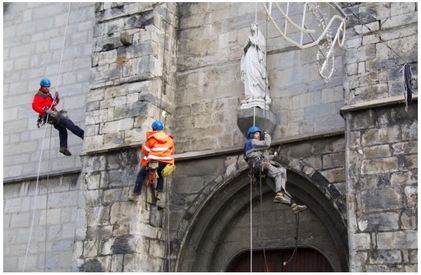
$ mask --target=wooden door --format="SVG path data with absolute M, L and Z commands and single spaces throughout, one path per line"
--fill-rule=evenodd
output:
M 315 250 L 310 248 L 299 248 L 295 256 L 288 264 L 284 266 L 283 262 L 288 260 L 293 253 L 293 249 L 279 250 L 266 250 L 266 265 L 263 250 L 257 251 L 253 251 L 253 272 L 263 272 L 267 271 L 272 272 L 326 272 L 333 271 L 331 266 L 326 258 L 322 254 Z M 239 255 L 232 261 L 226 271 L 241 272 L 250 272 L 250 252 L 244 252 Z

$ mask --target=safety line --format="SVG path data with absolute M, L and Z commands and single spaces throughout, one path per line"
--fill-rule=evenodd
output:
M 32 240 L 33 230 L 34 228 L 35 212 L 37 204 L 38 195 L 39 181 L 42 157 L 44 149 L 45 140 L 47 129 L 49 127 L 45 127 L 44 134 L 42 140 L 40 155 L 38 163 L 38 167 L 37 174 L 35 190 L 34 203 L 32 213 L 32 218 L 30 228 L 26 249 L 22 270 L 23 273 L 25 271 L 29 249 Z M 69 1 L 67 18 L 66 22 L 62 48 L 56 82 L 59 83 L 59 77 L 61 70 L 63 56 L 64 52 L 66 36 L 67 32 L 70 14 L 71 3 Z M 51 110 L 54 105 L 56 99 L 55 96 L 51 105 L 48 110 Z M 45 122 L 46 121 L 48 124 L 49 114 L 47 113 Z M 57 83 L 55 87 L 58 87 Z M 51 141 L 51 135 L 50 138 Z

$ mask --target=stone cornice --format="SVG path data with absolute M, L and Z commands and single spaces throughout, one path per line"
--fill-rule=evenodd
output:
M 367 101 L 362 102 L 351 105 L 345 106 L 340 109 L 340 113 L 342 116 L 346 113 L 362 110 L 375 108 L 393 105 L 400 104 L 405 104 L 405 99 L 403 95 L 399 96 L 396 96 L 378 99 Z M 418 96 L 414 94 L 412 98 L 414 102 L 418 100 Z

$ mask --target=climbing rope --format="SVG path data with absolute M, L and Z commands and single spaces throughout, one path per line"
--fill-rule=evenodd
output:
M 59 67 L 56 79 L 56 83 L 55 87 L 57 88 L 59 85 L 58 86 L 59 81 L 59 77 L 61 73 L 62 66 L 64 53 L 65 46 L 67 33 L 69 21 L 71 8 L 71 2 L 69 2 L 68 5 L 68 11 L 65 28 L 63 40 L 61 55 L 60 56 Z
M 263 212 L 263 208 L 262 189 L 262 171 L 260 168 L 259 181 L 259 187 L 260 205 L 260 218 L 259 231 L 259 235 L 260 243 L 263 248 L 263 254 L 264 258 L 265 270 L 267 272 L 269 272 L 267 261 L 265 244 L 264 246 L 263 243 L 262 238 L 260 234 L 261 232 L 261 228 L 263 224 L 263 218 L 262 216 Z
M 22 272 L 24 272 L 26 267 L 27 258 L 32 237 L 33 230 L 35 217 L 35 211 L 37 204 L 38 190 L 39 184 L 39 180 L 41 164 L 42 156 L 44 148 L 46 132 L 47 132 L 47 127 L 45 127 L 44 134 L 42 141 L 41 147 L 40 158 L 39 156 L 37 175 L 35 189 L 34 204 L 32 212 L 32 217 L 29 234 L 28 239 L 22 270 Z M 48 119 L 48 113 L 47 115 L 47 121 Z
M 251 175 L 250 186 L 250 272 L 252 272 L 253 253 L 253 235 L 252 237 L 253 231 L 253 227 L 252 229 L 253 223 L 252 206 L 253 206 L 252 201 L 253 197 L 252 196 L 253 176 L 254 175 Z
M 44 251 L 44 271 L 46 271 L 47 251 L 47 240 L 48 232 L 47 227 L 48 213 L 49 193 L 49 174 L 47 175 L 46 186 L 46 199 L 45 222 L 45 232 Z M 49 171 L 49 168 L 51 156 L 51 143 L 52 131 L 52 127 L 50 124 L 50 132 L 49 139 L 48 154 L 47 167 L 47 171 Z
M 295 214 L 296 218 L 296 233 L 294 238 L 295 240 L 295 247 L 293 253 L 288 260 L 283 262 L 283 266 L 286 266 L 294 257 L 295 256 L 298 249 L 298 243 L 299 225 L 299 212 Z
M 33 233 L 35 217 L 35 213 L 36 209 L 39 190 L 39 180 L 41 167 L 41 163 L 44 150 L 45 139 L 47 130 L 48 127 L 45 127 L 44 134 L 42 140 L 39 161 L 38 159 L 38 164 L 36 182 L 35 188 L 34 203 L 32 211 L 32 216 L 26 249 L 25 255 L 23 263 L 22 272 L 26 271 L 25 270 L 28 256 Z M 64 34 L 63 43 L 59 64 L 59 67 L 57 75 L 57 82 L 58 84 L 59 77 L 61 70 L 64 52 L 65 44 L 70 14 L 71 3 L 69 1 L 68 7 L 68 11 Z M 54 105 L 56 98 L 54 98 L 51 105 L 48 110 L 51 110 Z M 48 121 L 50 115 L 47 113 L 45 121 Z M 44 270 L 46 265 L 46 259 L 44 259 Z M 51 145 L 51 133 L 50 135 L 50 147 Z M 47 196 L 46 201 L 48 198 L 48 189 L 47 192 Z M 52 125 L 50 129 L 52 132 Z M 47 163 L 49 166 L 49 159 Z M 48 207 L 46 206 L 46 212 Z M 58 86 L 56 83 L 56 88 Z M 44 246 L 46 247 L 46 243 Z M 48 179 L 47 184 L 48 186 Z M 48 150 L 51 151 L 51 149 Z M 45 253 L 46 256 L 46 250 Z

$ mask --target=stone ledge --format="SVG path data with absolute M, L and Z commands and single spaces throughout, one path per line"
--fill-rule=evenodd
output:
M 403 95 L 399 96 L 396 96 L 384 98 L 373 100 L 363 102 L 352 105 L 342 107 L 340 110 L 340 114 L 343 116 L 345 113 L 368 109 L 381 107 L 391 105 L 399 104 L 403 104 L 405 103 L 405 99 Z M 417 102 L 418 98 L 418 96 L 417 95 L 413 95 L 412 100 Z
M 56 177 L 65 176 L 73 174 L 77 174 L 82 172 L 82 168 L 78 166 L 78 168 L 55 171 L 51 173 L 45 173 L 45 172 L 39 175 L 39 180 L 46 178 L 47 176 L 52 177 Z M 16 177 L 4 178 L 3 181 L 3 185 L 12 184 L 21 182 L 28 181 L 36 180 L 37 176 L 35 175 L 31 175 L 27 176 L 21 177 Z
M 243 151 L 243 147 L 236 146 L 238 147 L 224 149 L 214 150 L 209 150 L 186 152 L 188 153 L 175 154 L 175 161 L 184 161 L 188 160 L 205 158 L 223 155 L 240 153 Z M 311 134 L 298 136 L 281 139 L 273 140 L 271 146 L 271 147 L 284 144 L 294 143 L 296 142 L 313 140 L 327 137 L 340 136 L 344 136 L 344 129 L 336 129 L 338 130 L 321 132 Z M 122 150 L 129 149 L 140 148 L 142 145 L 142 143 L 133 143 L 125 145 L 109 147 L 103 147 L 97 150 L 88 150 L 81 153 L 81 156 L 92 155 L 113 152 L 117 152 Z
M 198 159 L 211 157 L 230 154 L 235 154 L 242 153 L 244 147 L 240 147 L 228 148 L 229 149 L 212 150 L 196 151 L 179 154 L 176 154 L 175 157 L 176 161 L 185 161 L 194 159 Z M 307 141 L 312 140 L 319 139 L 327 137 L 340 136 L 344 136 L 344 129 L 339 129 L 332 131 L 320 132 L 312 134 L 298 136 L 285 138 L 281 139 L 273 140 L 271 144 L 271 147 L 275 146 L 303 141 Z

